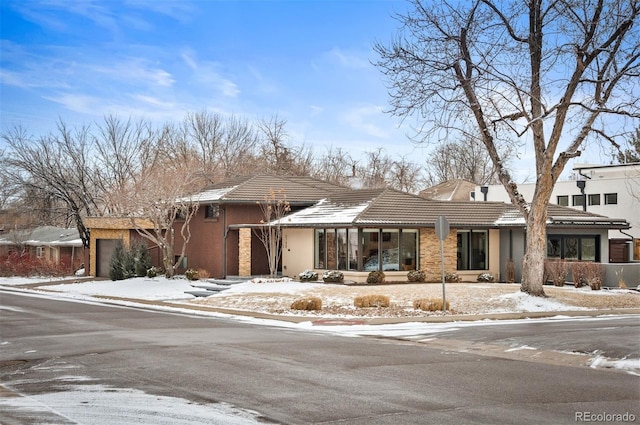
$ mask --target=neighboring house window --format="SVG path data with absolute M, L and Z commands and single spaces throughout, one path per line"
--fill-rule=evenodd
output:
M 573 206 L 583 206 L 584 204 L 584 196 L 582 195 L 573 195 L 572 198 L 572 202 Z
M 487 270 L 488 236 L 488 230 L 457 230 L 457 270 Z
M 600 238 L 596 235 L 590 235 L 586 236 L 580 235 L 548 235 L 547 240 L 547 258 L 563 259 L 569 261 L 600 261 L 599 242 Z
M 600 194 L 591 194 L 589 195 L 588 196 L 588 205 L 600 205 Z
M 37 258 L 43 258 L 45 255 L 45 248 L 41 246 L 37 246 L 39 247 L 36 247 L 36 254 Z
M 314 238 L 315 250 L 315 267 L 321 269 L 353 270 L 366 271 L 382 270 L 384 271 L 415 270 L 418 250 L 418 229 L 369 229 L 341 228 L 339 229 L 316 229 Z
M 605 205 L 610 205 L 617 204 L 617 193 L 609 193 L 604 195 L 604 201 Z
M 568 206 L 569 204 L 568 199 L 568 195 L 560 195 L 562 196 L 557 196 L 557 205 L 564 206 Z
M 217 219 L 219 216 L 219 205 L 207 205 L 205 208 L 205 219 Z

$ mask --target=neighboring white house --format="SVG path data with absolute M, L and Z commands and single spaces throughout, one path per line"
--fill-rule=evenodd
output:
M 558 181 L 552 193 L 551 202 L 556 204 L 613 218 L 624 218 L 632 227 L 628 230 L 609 230 L 609 240 L 628 240 L 629 250 L 634 250 L 629 254 L 629 259 L 640 260 L 640 163 L 606 165 L 574 164 L 572 179 L 567 181 Z M 490 185 L 488 186 L 476 186 L 474 194 L 476 201 L 492 201 L 511 202 L 503 185 Z M 531 201 L 535 184 L 518 184 L 519 190 L 527 201 Z M 631 246 L 632 238 L 634 239 L 632 248 Z

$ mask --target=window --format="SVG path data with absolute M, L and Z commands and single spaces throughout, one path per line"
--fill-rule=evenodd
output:
M 207 205 L 205 208 L 205 219 L 215 219 L 219 217 L 219 205 Z
M 341 228 L 339 229 L 316 229 L 314 240 L 315 247 L 314 252 L 315 259 L 314 264 L 315 268 L 324 269 L 371 271 L 378 270 L 388 271 L 413 270 L 417 269 L 418 247 L 418 229 L 371 229 Z
M 610 205 L 617 204 L 617 193 L 607 193 L 609 194 L 604 194 L 604 201 L 605 205 Z
M 314 263 L 316 268 L 325 269 L 326 261 L 326 236 L 325 229 L 316 229 L 315 234 L 315 259 Z
M 600 254 L 599 247 L 600 237 L 596 235 L 547 235 L 547 258 L 563 259 L 569 261 L 600 261 Z
M 36 254 L 37 258 L 44 258 L 45 254 L 45 248 L 41 246 L 37 246 L 39 247 L 36 247 Z
M 572 198 L 572 205 L 575 206 L 583 206 L 584 204 L 584 195 L 573 195 Z
M 457 235 L 457 270 L 487 270 L 488 235 L 488 231 L 484 230 L 479 231 L 477 230 L 458 230 Z
M 567 195 L 563 195 L 561 196 L 557 196 L 557 205 L 564 206 L 568 206 L 569 204 Z
M 588 196 L 588 205 L 600 205 L 600 194 L 591 194 L 589 195 Z

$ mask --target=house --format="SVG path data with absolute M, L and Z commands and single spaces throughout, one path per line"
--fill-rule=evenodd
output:
M 418 193 L 419 196 L 429 199 L 448 201 L 466 201 L 473 200 L 474 192 L 476 185 L 470 181 L 462 179 L 453 179 L 441 183 L 423 190 Z
M 50 226 L 41 226 L 33 229 L 17 230 L 0 233 L 0 257 L 8 256 L 11 252 L 16 252 L 28 254 L 32 258 L 36 258 L 63 265 L 72 272 L 80 268 L 84 260 L 84 254 L 83 245 L 78 233 L 78 229 L 73 229 Z
M 497 279 L 505 279 L 507 261 L 514 260 L 517 280 L 521 277 L 521 263 L 525 246 L 525 222 L 518 210 L 510 204 L 500 202 L 444 201 L 431 200 L 392 189 L 346 191 L 337 193 L 309 207 L 284 217 L 279 223 L 284 227 L 283 238 L 282 273 L 293 278 L 306 269 L 320 271 L 335 269 L 343 271 L 346 279 L 363 282 L 371 270 L 383 270 L 389 280 L 404 280 L 408 270 L 423 269 L 430 279 L 439 279 L 441 272 L 440 242 L 435 231 L 435 220 L 442 215 L 448 219 L 451 231 L 444 241 L 444 260 L 446 272 L 455 272 L 465 280 L 475 281 L 479 273 L 491 273 Z M 549 257 L 600 262 L 606 262 L 608 254 L 607 232 L 611 229 L 627 230 L 630 225 L 623 219 L 613 219 L 552 204 L 549 209 L 548 225 Z
M 259 203 L 264 203 L 271 190 L 281 191 L 294 212 L 312 205 L 335 192 L 344 191 L 343 187 L 305 176 L 254 175 L 235 178 L 206 188 L 191 195 L 190 199 L 199 207 L 190 223 L 191 238 L 186 248 L 186 254 L 179 271 L 189 268 L 206 270 L 211 277 L 243 276 L 268 274 L 269 270 L 264 248 L 256 233 L 249 227 L 265 219 Z M 108 276 L 108 262 L 116 242 L 120 240 L 128 247 L 130 243 L 140 237 L 132 226 L 130 218 L 112 217 L 93 217 L 86 220 L 86 224 L 91 230 L 90 274 L 98 276 Z M 152 260 L 155 266 L 162 263 L 158 247 L 150 246 Z M 174 248 L 176 254 L 182 250 L 182 242 L 178 236 Z M 177 220 L 173 227 L 177 236 L 184 221 Z M 152 228 L 152 224 L 141 219 L 141 226 Z M 241 255 L 246 259 L 242 262 L 238 260 Z
M 629 229 L 612 228 L 608 234 L 611 256 L 610 262 L 640 261 L 640 202 L 640 163 L 631 163 L 627 164 L 605 165 L 576 164 L 573 168 L 573 176 L 572 180 L 557 182 L 552 193 L 551 200 L 555 204 L 610 217 L 617 217 L 625 219 L 630 225 Z M 475 201 L 511 202 L 506 191 L 502 185 L 475 186 Z M 518 189 L 527 201 L 531 201 L 536 184 L 518 184 Z
M 363 282 L 371 270 L 383 270 L 390 280 L 405 280 L 408 270 L 424 270 L 430 279 L 439 279 L 441 267 L 440 242 L 435 233 L 435 223 L 439 216 L 447 217 L 451 230 L 444 242 L 444 259 L 446 272 L 455 272 L 466 280 L 474 281 L 479 273 L 491 273 L 498 279 L 505 279 L 508 260 L 513 259 L 516 266 L 516 280 L 521 278 L 520 266 L 525 244 L 524 218 L 512 205 L 501 202 L 445 201 L 433 200 L 391 189 L 372 189 L 352 190 L 310 178 L 259 175 L 229 180 L 193 194 L 190 198 L 200 206 L 190 224 L 192 237 L 186 248 L 186 258 L 181 268 L 205 269 L 211 277 L 264 275 L 269 273 L 265 249 L 257 234 L 264 217 L 259 203 L 264 201 L 270 190 L 281 191 L 291 206 L 291 212 L 276 223 L 283 227 L 281 270 L 283 276 L 295 277 L 304 270 L 342 270 L 346 279 Z M 549 208 L 548 228 L 549 257 L 606 262 L 609 255 L 606 233 L 612 229 L 624 230 L 630 228 L 626 220 L 608 218 L 591 213 L 554 205 Z M 101 276 L 111 254 L 103 247 L 122 239 L 126 244 L 137 236 L 128 218 L 94 218 L 86 221 L 91 230 L 91 270 Z M 181 252 L 181 243 L 176 241 L 175 252 Z M 182 223 L 175 223 L 175 232 Z

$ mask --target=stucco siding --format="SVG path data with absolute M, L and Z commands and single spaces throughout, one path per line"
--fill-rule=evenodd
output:
M 313 229 L 302 229 L 292 228 L 290 229 L 284 229 L 283 236 L 282 271 L 284 276 L 295 278 L 302 272 L 308 269 L 313 269 L 314 249 L 314 233 Z

